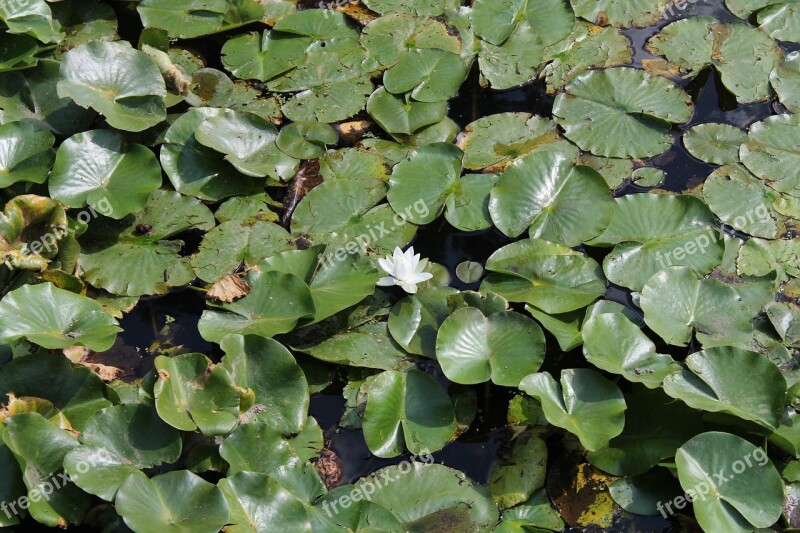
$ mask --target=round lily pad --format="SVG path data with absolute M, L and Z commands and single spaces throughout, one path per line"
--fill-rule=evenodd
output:
M 110 218 L 120 219 L 143 208 L 151 192 L 159 188 L 162 182 L 161 168 L 153 152 L 144 146 L 127 142 L 121 133 L 111 130 L 91 130 L 71 137 L 62 143 L 57 152 L 55 164 L 49 183 L 50 195 L 71 207 L 81 207 L 88 204 Z
M 601 71 L 593 71 L 580 75 L 567 85 L 564 93 L 558 95 L 555 101 L 553 111 L 566 136 L 581 148 L 594 154 L 609 157 L 652 157 L 666 150 L 674 142 L 668 125 L 689 121 L 694 111 L 689 95 L 668 80 L 643 71 L 630 68 L 614 68 Z
M 721 165 L 737 163 L 739 159 L 739 148 L 747 139 L 747 134 L 736 127 L 726 124 L 707 123 L 695 126 L 688 130 L 683 139 L 686 148 L 694 157 L 709 163 Z
M 0 126 L 0 187 L 7 187 L 19 181 L 26 181 L 40 184 L 46 180 L 54 159 L 53 145 L 56 139 L 49 130 L 28 122 L 12 122 Z
M 326 146 L 335 144 L 338 140 L 338 136 L 335 130 L 329 125 L 317 122 L 296 122 L 283 127 L 277 137 L 277 145 L 280 150 L 291 157 L 298 159 L 315 159 L 323 155 L 326 151 Z

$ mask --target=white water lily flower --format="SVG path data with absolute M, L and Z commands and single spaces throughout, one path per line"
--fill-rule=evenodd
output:
M 433 278 L 433 274 L 424 271 L 429 259 L 424 259 L 420 260 L 420 254 L 415 254 L 412 246 L 405 253 L 398 247 L 396 247 L 392 256 L 378 259 L 381 268 L 389 274 L 389 276 L 383 277 L 377 283 L 378 286 L 388 286 L 397 285 L 401 287 L 408 293 L 413 294 L 417 292 L 417 284 Z

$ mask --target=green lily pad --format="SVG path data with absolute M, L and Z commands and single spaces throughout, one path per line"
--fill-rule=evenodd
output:
M 276 271 L 266 272 L 250 271 L 245 279 L 252 288 L 249 294 L 236 302 L 221 305 L 218 309 L 204 311 L 198 326 L 201 336 L 211 342 L 218 342 L 229 333 L 260 335 L 266 337 L 291 331 L 301 318 L 313 317 L 315 313 L 314 303 L 308 285 L 296 276 Z
M 219 487 L 226 499 L 231 514 L 224 529 L 231 533 L 257 532 L 268 531 L 273 528 L 300 533 L 313 533 L 310 514 L 303 502 L 282 486 L 273 478 L 264 474 L 253 472 L 241 472 L 220 481 Z
M 91 299 L 56 287 L 51 282 L 37 285 L 25 285 L 7 294 L 0 302 L 0 337 L 5 343 L 24 338 L 45 348 L 56 349 L 77 345 L 100 351 L 110 348 L 121 328 L 113 317 L 104 311 L 101 305 Z
M 486 269 L 491 272 L 481 285 L 481 292 L 489 291 L 494 292 L 510 301 L 528 303 L 548 313 L 562 313 L 579 309 L 586 306 L 605 293 L 606 284 L 599 265 L 592 259 L 578 252 L 561 245 L 538 239 L 527 239 L 510 244 L 495 252 L 486 262 Z
M 459 294 L 456 290 L 449 287 L 438 287 L 430 290 L 407 296 L 396 303 L 392 308 L 389 316 L 388 325 L 389 330 L 394 340 L 410 353 L 434 358 L 436 354 L 436 341 L 438 329 L 444 321 L 453 311 L 448 298 Z
M 216 486 L 185 470 L 180 470 L 159 475 L 149 479 L 144 473 L 137 473 L 129 476 L 120 488 L 115 501 L 116 510 L 133 531 L 149 531 L 215 533 L 227 523 L 229 515 L 228 506 L 221 490 Z
M 563 530 L 565 526 L 564 522 L 558 512 L 552 507 L 545 488 L 538 490 L 526 501 L 512 508 L 505 510 L 502 515 L 502 522 L 494 529 L 495 533 L 524 533 L 531 528 L 535 530 L 558 532 Z
M 521 390 L 540 401 L 547 421 L 576 435 L 587 450 L 594 451 L 602 448 L 623 431 L 625 418 L 626 402 L 617 385 L 601 376 L 598 372 L 590 369 L 570 369 L 562 371 L 560 385 L 547 373 L 532 374 L 523 379 L 519 386 Z
M 39 49 L 39 45 L 35 38 L 25 35 L 16 35 L 9 33 L 3 33 L 0 38 L 0 72 L 7 72 L 29 68 L 35 66 L 38 62 L 36 55 Z
M 47 130 L 34 124 L 25 122 L 13 122 L 0 126 L 0 187 L 7 187 L 19 181 L 42 183 L 46 180 L 54 159 L 53 145 L 56 138 Z
M 183 431 L 193 431 L 198 429 L 206 436 L 224 435 L 231 432 L 237 426 L 240 409 L 240 391 L 225 367 L 212 364 L 210 360 L 202 354 L 190 353 L 173 357 L 157 356 L 154 362 L 158 375 L 158 381 L 154 384 L 155 405 L 160 417 L 170 425 Z
M 707 123 L 694 126 L 684 135 L 683 140 L 687 150 L 695 157 L 708 163 L 722 165 L 739 163 L 739 146 L 747 141 L 747 135 L 739 129 L 727 124 Z
M 768 99 L 769 93 L 769 78 L 772 71 L 782 61 L 782 53 L 776 43 L 765 34 L 743 21 L 734 20 L 725 24 L 711 17 L 691 17 L 670 24 L 648 41 L 647 48 L 652 54 L 665 56 L 672 67 L 689 76 L 695 75 L 705 68 L 712 66 L 720 73 L 722 83 L 736 96 L 738 103 L 746 103 Z
M 544 361 L 545 339 L 541 328 L 530 318 L 512 311 L 503 311 L 486 316 L 478 308 L 465 308 L 457 310 L 442 323 L 436 342 L 436 356 L 445 375 L 452 381 L 463 384 L 476 384 L 490 380 L 497 385 L 513 387 L 518 386 L 523 377 L 536 372 Z
M 442 101 L 430 103 L 414 101 L 398 95 L 394 95 L 382 87 L 372 94 L 368 100 L 366 110 L 382 129 L 391 134 L 400 134 L 411 135 L 426 126 L 440 122 L 445 116 L 447 112 L 447 103 Z
M 774 69 L 770 75 L 770 84 L 774 89 L 778 96 L 779 101 L 792 112 L 796 113 L 800 111 L 800 52 L 797 51 L 787 54 L 785 60 Z
M 107 501 L 113 501 L 119 487 L 127 476 L 141 469 L 177 461 L 181 453 L 182 443 L 179 432 L 161 420 L 153 407 L 139 404 L 123 404 L 110 407 L 96 413 L 89 421 L 80 436 L 81 446 L 70 451 L 64 459 L 64 468 L 78 487 Z
M 199 127 L 208 119 L 231 113 L 217 108 L 193 108 L 179 117 L 170 127 L 165 134 L 160 153 L 160 160 L 165 172 L 176 191 L 202 199 L 215 201 L 229 196 L 240 195 L 248 192 L 252 189 L 253 183 L 251 178 L 235 171 L 232 165 L 225 160 L 225 156 L 212 149 L 202 145 L 197 139 L 196 134 Z
M 461 173 L 461 164 L 463 153 L 455 146 L 443 143 L 435 143 L 420 148 L 411 154 L 407 159 L 396 166 L 389 181 L 390 187 L 387 197 L 390 204 L 396 212 L 407 214 L 410 221 L 416 224 L 426 224 L 432 222 L 441 213 L 445 203 Z M 418 202 L 426 207 L 423 211 L 415 208 Z
M 606 275 L 611 282 L 639 291 L 652 275 L 670 266 L 688 266 L 700 274 L 707 274 L 722 261 L 723 249 L 722 240 L 712 213 L 703 202 L 693 197 L 649 194 L 634 194 L 615 199 L 616 205 L 610 223 L 604 232 L 589 244 L 603 246 L 616 245 L 604 260 L 603 268 Z
M 696 436 L 679 448 L 676 454 L 676 465 L 681 486 L 693 500 L 694 512 L 700 525 L 704 530 L 717 531 L 744 532 L 771 526 L 780 517 L 784 493 L 783 484 L 777 471 L 762 449 L 735 435 L 719 432 L 708 432 Z
M 542 36 L 527 21 L 521 21 L 516 27 L 508 39 L 498 46 L 488 43 L 482 43 L 478 53 L 478 61 L 481 74 L 495 90 L 509 89 L 529 82 L 538 75 L 540 66 L 544 59 L 544 52 L 545 46 L 542 41 Z
M 367 400 L 362 426 L 367 445 L 372 453 L 379 457 L 394 457 L 404 452 L 406 448 L 413 454 L 428 453 L 439 450 L 455 436 L 456 424 L 454 407 L 447 393 L 434 378 L 418 370 L 412 370 L 406 372 L 386 371 L 376 377 L 367 388 Z
M 396 64 L 385 72 L 383 78 L 385 89 L 394 94 L 409 93 L 411 97 L 420 102 L 438 102 L 447 100 L 455 96 L 468 73 L 467 67 L 458 54 L 438 49 L 424 49 L 406 52 Z
M 225 275 L 233 273 L 243 261 L 246 267 L 253 267 L 266 258 L 277 253 L 294 249 L 294 240 L 288 232 L 277 224 L 261 220 L 249 218 L 245 220 L 229 220 L 215 227 L 206 233 L 196 255 L 191 258 L 191 264 L 197 277 L 211 284 Z
M 5 421 L 5 430 L 2 435 L 6 446 L 13 452 L 23 472 L 22 478 L 28 491 L 28 512 L 33 519 L 42 524 L 53 528 L 61 524 L 81 522 L 92 503 L 92 498 L 73 484 L 63 482 L 63 463 L 65 455 L 73 449 L 79 446 L 77 439 L 69 432 L 58 427 L 38 413 L 30 412 L 18 414 Z M 56 490 L 54 483 L 59 483 L 60 487 Z M 49 498 L 42 497 L 47 493 Z
M 313 346 L 301 350 L 320 360 L 334 363 L 374 369 L 387 370 L 397 369 L 408 354 L 390 337 L 387 322 L 375 322 L 341 332 Z
M 42 398 L 52 403 L 69 422 L 72 427 L 80 431 L 84 429 L 89 419 L 97 412 L 111 405 L 108 390 L 100 378 L 86 367 L 72 365 L 63 355 L 43 352 L 15 359 L 4 365 L 0 371 L 0 398 L 12 394 L 22 397 Z M 42 376 L 49 377 L 45 381 Z
M 517 237 L 529 227 L 530 236 L 569 246 L 576 246 L 600 234 L 610 220 L 614 203 L 605 181 L 594 169 L 586 166 L 576 166 L 570 157 L 555 152 L 539 151 L 517 160 L 502 173 L 496 187 L 492 190 L 489 208 L 493 221 L 502 232 L 511 237 Z
M 296 122 L 283 127 L 277 137 L 277 145 L 280 150 L 292 157 L 298 159 L 317 159 L 326 152 L 326 146 L 336 144 L 338 137 L 337 133 L 330 125 L 318 122 Z
M 781 197 L 778 193 L 740 166 L 736 165 L 722 167 L 711 174 L 706 180 L 703 186 L 703 197 L 711 210 L 726 224 L 742 232 L 758 237 L 773 239 L 777 237 L 779 232 L 778 223 L 783 217 L 774 211 L 772 205 Z
M 732 13 L 745 20 L 755 19 L 760 29 L 775 39 L 781 41 L 800 42 L 800 14 L 798 10 L 798 6 L 794 0 L 726 0 L 725 4 Z
M 582 333 L 584 345 L 583 350 L 587 360 L 602 370 L 621 375 L 630 381 L 643 383 L 647 387 L 652 389 L 659 387 L 666 376 L 680 369 L 671 356 L 657 353 L 654 343 L 631 321 L 620 313 L 605 313 L 588 318 L 583 325 Z
M 107 219 L 90 224 L 89 229 L 80 239 L 81 246 L 80 265 L 85 281 L 114 294 L 132 296 L 166 293 L 170 288 L 190 283 L 194 279 L 189 257 L 181 257 L 182 240 L 167 240 L 188 229 L 209 229 L 215 224 L 210 210 L 194 198 L 183 196 L 176 192 L 158 190 L 153 192 L 143 210 L 117 221 Z
M 632 26 L 641 27 L 648 26 L 658 21 L 669 4 L 669 0 L 570 0 L 576 15 L 596 24 L 604 25 L 609 24 L 616 27 L 628 27 Z
M 25 1 L 7 2 L 0 11 L 0 18 L 7 27 L 9 33 L 29 35 L 44 43 L 61 41 L 64 36 L 61 32 L 58 22 L 54 20 L 50 6 L 43 0 L 27 0 Z
M 588 70 L 614 67 L 626 65 L 632 62 L 631 42 L 618 28 L 609 27 L 601 29 L 591 24 L 578 21 L 568 36 L 545 49 L 544 58 L 548 62 L 544 67 L 542 73 L 546 81 L 547 93 L 555 94 L 577 76 Z
M 488 168 L 494 171 L 504 169 L 515 160 L 533 151 L 554 148 L 561 145 L 561 139 L 553 122 L 538 116 L 525 113 L 501 113 L 480 118 L 465 127 L 464 132 L 458 139 L 458 146 L 464 153 L 463 167 L 470 170 L 480 170 Z
M 645 473 L 665 459 L 672 457 L 679 446 L 702 431 L 703 427 L 701 414 L 680 403 L 676 402 L 659 389 L 649 390 L 637 389 L 626 396 L 625 427 L 620 435 L 613 438 L 606 447 L 589 453 L 588 458 L 591 464 L 611 474 L 621 476 L 637 476 Z M 659 417 L 652 416 L 653 412 L 659 412 Z
M 489 475 L 488 488 L 494 499 L 500 509 L 507 509 L 525 501 L 538 489 L 544 486 L 545 482 L 547 458 L 548 456 L 546 443 L 531 430 L 527 430 L 516 437 L 498 462 L 493 465 Z
M 167 30 L 170 37 L 177 38 L 192 38 L 214 33 L 226 23 L 232 27 L 258 21 L 264 16 L 264 7 L 256 0 L 237 0 L 233 1 L 217 0 L 190 0 L 178 3 L 167 0 L 142 0 L 137 6 L 137 10 L 145 27 L 161 28 Z
M 309 402 L 308 385 L 305 375 L 293 356 L 285 347 L 275 340 L 258 336 L 231 334 L 222 339 L 220 345 L 226 355 L 222 358 L 222 366 L 228 370 L 232 378 L 239 387 L 249 389 L 253 392 L 258 410 L 263 411 L 259 417 L 284 435 L 299 433 L 305 423 Z
M 713 412 L 725 412 L 740 418 L 756 422 L 772 430 L 778 427 L 782 418 L 786 392 L 785 381 L 779 369 L 769 360 L 754 352 L 730 347 L 708 348 L 692 354 L 686 359 L 686 369 L 668 376 L 664 381 L 664 390 L 668 395 L 681 400 L 691 407 Z
M 800 276 L 800 242 L 796 240 L 777 240 L 771 241 L 754 238 L 748 240 L 740 249 L 736 260 L 737 272 L 742 275 L 753 276 L 766 276 L 773 272 L 777 272 L 779 280 L 786 281 L 789 276 L 795 278 Z
M 666 79 L 633 68 L 613 68 L 601 71 L 591 71 L 576 77 L 566 87 L 565 92 L 556 97 L 553 112 L 566 137 L 576 143 L 580 148 L 601 156 L 614 157 L 652 157 L 665 151 L 673 142 L 669 124 L 688 122 L 694 110 L 690 97 L 681 89 Z
M 128 143 L 123 135 L 112 130 L 91 130 L 71 137 L 62 143 L 58 150 L 49 185 L 50 195 L 70 207 L 82 207 L 88 204 L 110 218 L 120 219 L 144 208 L 150 193 L 162 186 L 161 168 L 153 152 L 143 145 Z
M 195 133 L 195 138 L 200 144 L 225 154 L 225 159 L 243 174 L 256 177 L 269 177 L 286 181 L 295 175 L 299 162 L 278 149 L 276 143 L 278 132 L 274 125 L 261 117 L 250 113 L 225 109 L 221 113 L 204 120 L 198 127 Z
M 452 0 L 365 0 L 365 3 L 368 8 L 383 15 L 394 13 L 401 13 L 425 16 L 435 16 L 440 15 L 449 8 L 453 7 L 457 4 Z
M 60 78 L 60 62 L 44 59 L 39 61 L 36 67 L 27 69 L 23 72 L 0 73 L 0 121 L 5 123 L 16 121 L 29 121 L 45 127 L 58 134 L 71 135 L 87 128 L 97 115 L 93 110 L 80 107 L 71 98 L 59 96 L 57 92 L 57 85 Z
M 752 335 L 753 327 L 750 314 L 738 294 L 731 286 L 714 279 L 699 279 L 689 267 L 670 267 L 655 274 L 643 287 L 640 306 L 644 312 L 645 323 L 667 343 L 680 346 L 687 345 L 695 331 L 698 340 L 704 347 L 723 346 L 746 346 Z
M 67 96 L 83 107 L 90 107 L 104 115 L 110 126 L 123 130 L 138 132 L 162 122 L 166 118 L 165 98 L 167 93 L 165 83 L 156 65 L 149 56 L 120 42 L 93 41 L 75 48 L 65 54 L 60 68 L 63 79 L 58 82 L 58 96 L 63 97 Z
M 406 53 L 415 50 L 437 49 L 457 54 L 461 53 L 462 43 L 458 36 L 450 34 L 448 28 L 444 22 L 433 18 L 421 17 L 403 13 L 395 13 L 377 18 L 365 26 L 361 34 L 360 43 L 366 50 L 369 56 L 385 67 L 390 67 L 396 64 Z
M 753 174 L 766 181 L 774 189 L 780 192 L 786 192 L 798 196 L 800 189 L 800 170 L 797 166 L 800 162 L 800 152 L 797 148 L 797 141 L 800 130 L 800 116 L 787 114 L 769 117 L 750 126 L 747 141 L 740 147 L 740 157 L 742 162 Z

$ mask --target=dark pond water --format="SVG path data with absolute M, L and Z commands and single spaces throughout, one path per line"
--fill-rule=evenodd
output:
M 181 290 L 165 297 L 146 301 L 122 321 L 124 332 L 121 336 L 126 345 L 138 349 L 144 370 L 152 364 L 149 348 L 152 343 L 163 339 L 158 333 L 170 322 L 171 342 L 215 356 L 210 345 L 199 336 L 196 325 L 204 306 L 203 296 L 193 290 Z M 437 461 L 461 470 L 478 482 L 485 482 L 498 449 L 510 436 L 504 426 L 510 390 L 488 385 L 478 392 L 478 409 L 476 419 L 469 431 L 435 455 Z M 404 459 L 386 460 L 371 456 L 360 431 L 339 428 L 338 423 L 344 410 L 341 382 L 335 382 L 327 390 L 313 396 L 310 411 L 324 430 L 331 447 L 341 458 L 344 484 Z M 420 230 L 413 244 L 418 252 L 449 269 L 453 275 L 452 285 L 459 289 L 476 289 L 479 284 L 464 284 L 454 274 L 456 265 L 467 260 L 483 263 L 493 251 L 512 241 L 494 229 L 470 233 L 457 230 L 445 222 L 437 222 Z M 513 91 L 498 92 L 480 88 L 475 70 L 465 85 L 462 93 L 451 103 L 450 117 L 462 127 L 480 117 L 501 112 L 520 111 L 551 117 L 553 98 L 545 93 L 543 85 L 537 82 Z M 681 83 L 692 97 L 696 107 L 695 117 L 683 129 L 705 122 L 722 122 L 743 128 L 770 115 L 781 112 L 780 106 L 773 101 L 741 106 L 721 84 L 715 71 L 706 70 L 693 80 Z M 696 160 L 677 142 L 670 150 L 646 163 L 664 170 L 668 176 L 662 188 L 678 192 L 697 186 L 717 167 Z M 683 11 L 651 28 L 626 30 L 635 50 L 634 63 L 637 67 L 651 57 L 643 48 L 645 41 L 667 23 L 677 18 L 696 14 L 709 15 L 725 20 L 732 18 L 722 6 L 722 0 L 699 0 Z M 678 525 L 657 518 L 621 523 L 608 531 L 679 531 Z M 579 350 L 559 355 L 552 338 L 547 340 L 557 362 L 569 361 L 576 365 L 585 364 Z M 632 308 L 629 291 L 613 286 L 608 289 L 608 298 Z M 616 194 L 623 195 L 646 190 L 634 185 L 625 185 Z M 205 44 L 204 55 L 210 58 L 219 56 L 213 45 Z M 602 261 L 601 251 L 590 250 L 594 258 Z

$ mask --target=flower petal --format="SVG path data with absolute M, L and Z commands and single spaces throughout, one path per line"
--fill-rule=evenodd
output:
M 378 258 L 378 262 L 381 268 L 390 275 L 394 275 L 394 267 L 393 263 L 390 258 L 387 257 L 386 259 L 382 258 Z
M 405 282 L 401 282 L 400 285 L 406 292 L 410 294 L 413 294 L 417 293 L 417 285 L 413 283 Z
M 411 276 L 407 281 L 413 283 L 420 283 L 428 280 L 433 278 L 433 273 L 424 272 L 422 273 L 416 273 Z
M 390 276 L 386 276 L 388 277 L 381 277 L 377 283 L 378 286 L 391 286 L 396 285 L 396 279 Z

